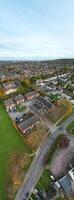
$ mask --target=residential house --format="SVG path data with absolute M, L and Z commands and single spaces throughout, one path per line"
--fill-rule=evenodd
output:
M 39 123 L 39 120 L 37 116 L 33 115 L 32 116 L 26 119 L 23 120 L 25 121 L 20 122 L 18 125 L 19 130 L 20 130 L 23 135 L 27 135 L 27 134 L 31 133 L 32 129 Z
M 14 100 L 17 105 L 21 104 L 25 102 L 24 97 L 23 95 L 19 94 L 20 95 L 16 95 L 14 98 Z
M 5 94 L 8 95 L 12 93 L 16 92 L 20 85 L 21 84 L 17 81 L 12 81 L 14 82 L 4 83 L 2 85 L 3 89 Z
M 57 181 L 59 182 L 55 182 L 59 184 L 56 185 L 58 189 L 61 188 L 62 188 L 63 191 L 66 198 L 69 200 L 72 199 L 70 200 L 74 200 L 74 168 L 72 168 L 66 175 L 59 180 Z
M 40 104 L 43 104 L 41 105 L 47 109 L 47 111 L 52 112 L 54 110 L 55 106 L 50 102 L 48 100 L 41 96 L 38 96 L 37 99 L 38 102 L 40 102 Z
M 31 100 L 39 96 L 39 93 L 34 91 L 30 92 L 29 92 L 25 94 L 26 101 L 27 100 Z
M 9 99 L 4 101 L 4 105 L 5 105 L 7 111 L 12 110 L 15 106 L 15 104 L 12 98 Z

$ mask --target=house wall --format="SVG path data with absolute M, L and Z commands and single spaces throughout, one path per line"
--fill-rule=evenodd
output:
M 32 100 L 32 99 L 37 97 L 38 96 L 40 95 L 38 94 L 34 94 L 34 95 L 26 97 L 27 100 Z
M 55 108 L 55 106 L 53 104 L 50 109 L 49 108 L 48 112 L 53 112 Z
M 20 130 L 23 134 L 24 135 L 28 135 L 26 134 L 31 133 L 29 132 L 33 130 L 32 129 L 39 123 L 39 121 L 37 122 L 31 126 L 29 126 L 26 130 L 25 128 L 22 132 L 22 129 L 19 128 Z
M 17 106 L 18 105 L 22 103 L 24 103 L 24 99 L 23 99 L 19 101 L 16 101 Z
M 15 106 L 13 103 L 12 105 L 6 106 L 7 111 L 12 110 Z

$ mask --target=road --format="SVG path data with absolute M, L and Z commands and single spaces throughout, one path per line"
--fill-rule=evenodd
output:
M 65 129 L 68 125 L 70 123 L 74 120 L 74 114 L 72 114 L 66 121 L 62 123 L 62 128 L 59 127 L 58 129 L 51 133 L 53 134 L 49 135 L 48 135 L 46 139 L 39 149 L 39 150 L 34 159 L 29 169 L 27 174 L 21 187 L 16 196 L 15 200 L 26 200 L 30 197 L 29 196 L 34 189 L 35 186 L 37 182 L 41 172 L 43 170 L 44 164 L 44 159 L 47 154 L 51 149 L 51 148 L 53 145 L 56 139 L 61 133 L 65 133 L 66 135 L 67 131 L 66 133 Z

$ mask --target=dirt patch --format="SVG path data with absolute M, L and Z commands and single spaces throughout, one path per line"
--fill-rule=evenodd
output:
M 45 126 L 42 125 L 44 124 L 40 124 L 35 128 L 37 129 L 33 131 L 27 138 L 27 142 L 30 147 L 34 150 L 36 150 L 43 139 L 46 134 L 47 134 L 47 130 Z
M 9 176 L 9 177 L 6 184 L 6 188 L 8 196 L 8 199 L 13 200 L 15 196 L 15 195 L 18 190 L 20 186 L 21 185 L 26 173 L 27 168 L 28 170 L 29 165 L 31 162 L 31 156 L 30 158 L 27 154 L 23 155 L 25 154 L 21 155 L 22 154 L 18 155 L 20 154 L 15 154 L 11 157 L 10 161 Z

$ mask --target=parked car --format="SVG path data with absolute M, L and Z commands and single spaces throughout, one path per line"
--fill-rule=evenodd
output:
M 18 109 L 14 108 L 12 110 L 14 113 L 18 111 L 16 110 Z

